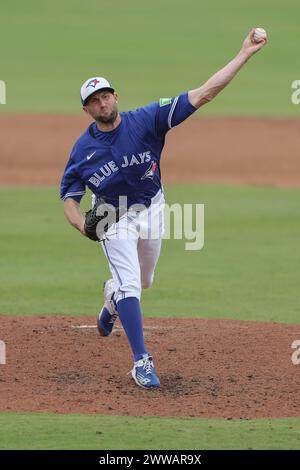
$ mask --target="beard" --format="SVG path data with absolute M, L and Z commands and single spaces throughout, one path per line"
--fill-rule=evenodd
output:
M 117 106 L 115 106 L 109 115 L 103 116 L 105 115 L 99 115 L 95 117 L 96 122 L 107 124 L 113 124 L 116 119 L 118 115 L 118 111 Z

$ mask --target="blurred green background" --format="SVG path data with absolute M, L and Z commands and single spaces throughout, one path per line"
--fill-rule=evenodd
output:
M 217 0 L 205 1 L 153 0 L 149 2 L 134 0 L 108 2 L 96 0 L 53 0 L 49 3 L 36 0 L 18 1 L 12 2 L 2 0 L 0 26 L 1 62 L 0 77 L 7 84 L 7 106 L 0 106 L 0 112 L 45 113 L 80 113 L 79 89 L 85 79 L 98 74 L 109 78 L 119 92 L 121 110 L 127 110 L 167 96 L 172 96 L 201 85 L 211 75 L 234 57 L 251 27 L 263 26 L 269 34 L 269 45 L 254 57 L 240 73 L 233 84 L 212 103 L 200 112 L 204 115 L 258 115 L 299 116 L 299 108 L 291 103 L 291 82 L 300 78 L 298 65 L 299 49 L 299 21 L 300 5 L 298 0 L 254 0 L 250 2 L 235 0 Z
M 186 240 L 164 240 L 161 256 L 157 267 L 154 288 L 143 291 L 142 303 L 144 315 L 151 316 L 229 318 L 300 323 L 299 302 L 300 254 L 299 250 L 300 224 L 298 205 L 299 189 L 277 188 L 231 187 L 206 185 L 171 185 L 166 188 L 167 203 L 203 203 L 205 207 L 205 241 L 203 251 L 185 251 Z M 96 315 L 103 303 L 102 282 L 110 276 L 102 249 L 89 240 L 84 238 L 65 221 L 60 201 L 54 188 L 0 188 L 0 206 L 2 217 L 6 223 L 1 225 L 0 236 L 2 250 L 0 278 L 0 312 L 10 314 L 76 314 Z M 88 194 L 83 201 L 82 207 L 87 209 L 91 201 Z

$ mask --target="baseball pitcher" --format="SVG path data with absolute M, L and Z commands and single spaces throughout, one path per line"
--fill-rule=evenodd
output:
M 254 39 L 255 29 L 248 34 L 237 56 L 201 86 L 172 98 L 163 98 L 153 104 L 128 112 L 118 112 L 118 95 L 109 81 L 102 77 L 90 77 L 81 87 L 81 101 L 84 112 L 91 116 L 93 122 L 76 141 L 65 169 L 61 184 L 61 198 L 64 202 L 64 212 L 69 222 L 85 236 L 99 243 L 109 264 L 112 278 L 104 283 L 104 303 L 97 321 L 99 333 L 105 337 L 109 336 L 118 317 L 126 333 L 134 358 L 134 364 L 131 373 L 136 384 L 149 390 L 161 386 L 156 374 L 152 357 L 147 348 L 144 341 L 140 301 L 142 289 L 151 287 L 155 269 L 159 257 L 163 232 L 163 218 L 164 194 L 161 182 L 160 159 L 167 132 L 190 116 L 199 108 L 213 99 L 234 77 L 248 59 L 266 44 L 267 38 Z M 87 187 L 93 192 L 93 207 L 85 216 L 81 211 L 80 203 Z

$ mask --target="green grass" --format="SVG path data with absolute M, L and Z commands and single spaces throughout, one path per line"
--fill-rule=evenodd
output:
M 196 449 L 200 450 L 219 449 L 299 449 L 300 427 L 300 419 L 252 420 L 245 421 L 237 420 L 230 421 L 222 420 L 212 420 L 189 418 L 133 417 L 66 415 L 15 413 L 1 413 L 0 418 L 0 449 L 73 449 L 103 449 L 107 450 L 116 449 L 159 449 L 163 450 L 174 449 Z
M 198 2 L 194 0 L 154 0 L 145 3 L 137 0 L 106 2 L 89 0 L 88 4 L 79 0 L 53 0 L 49 2 L 15 0 L 1 4 L 0 39 L 2 46 L 0 79 L 7 83 L 7 104 L 0 107 L 1 112 L 46 113 L 80 113 L 79 88 L 84 80 L 96 74 L 107 76 L 119 91 L 121 110 L 140 106 L 164 96 L 173 96 L 181 92 L 200 86 L 207 78 L 231 59 L 238 51 L 246 34 L 252 26 L 263 26 L 268 30 L 270 40 L 268 47 L 253 58 L 230 86 L 211 104 L 201 110 L 201 115 L 256 115 L 299 116 L 299 107 L 291 103 L 291 82 L 299 78 L 298 57 L 299 16 L 300 8 L 299 0 L 271 0 L 244 2 L 237 0 Z
M 166 187 L 167 202 L 205 203 L 205 243 L 202 251 L 185 251 L 185 240 L 164 240 L 153 288 L 143 292 L 142 304 L 144 315 L 155 316 L 225 318 L 275 321 L 299 323 L 299 299 L 300 257 L 299 246 L 300 226 L 298 201 L 300 193 L 298 189 L 210 186 L 195 185 Z M 98 245 L 84 238 L 68 224 L 64 218 L 62 205 L 55 188 L 39 188 L 1 187 L 0 192 L 0 208 L 2 219 L 0 230 L 1 258 L 0 285 L 0 312 L 13 315 L 50 314 L 95 315 L 102 303 L 101 283 L 109 274 L 104 255 Z M 86 197 L 83 206 L 88 207 L 91 198 Z

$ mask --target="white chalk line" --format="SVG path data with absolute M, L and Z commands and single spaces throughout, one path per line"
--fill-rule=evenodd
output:
M 97 328 L 97 325 L 71 325 L 71 328 L 76 329 L 93 329 Z M 168 327 L 152 326 L 144 326 L 143 329 L 146 330 L 154 330 L 169 329 Z M 115 326 L 113 331 L 123 331 L 123 328 L 121 327 Z

